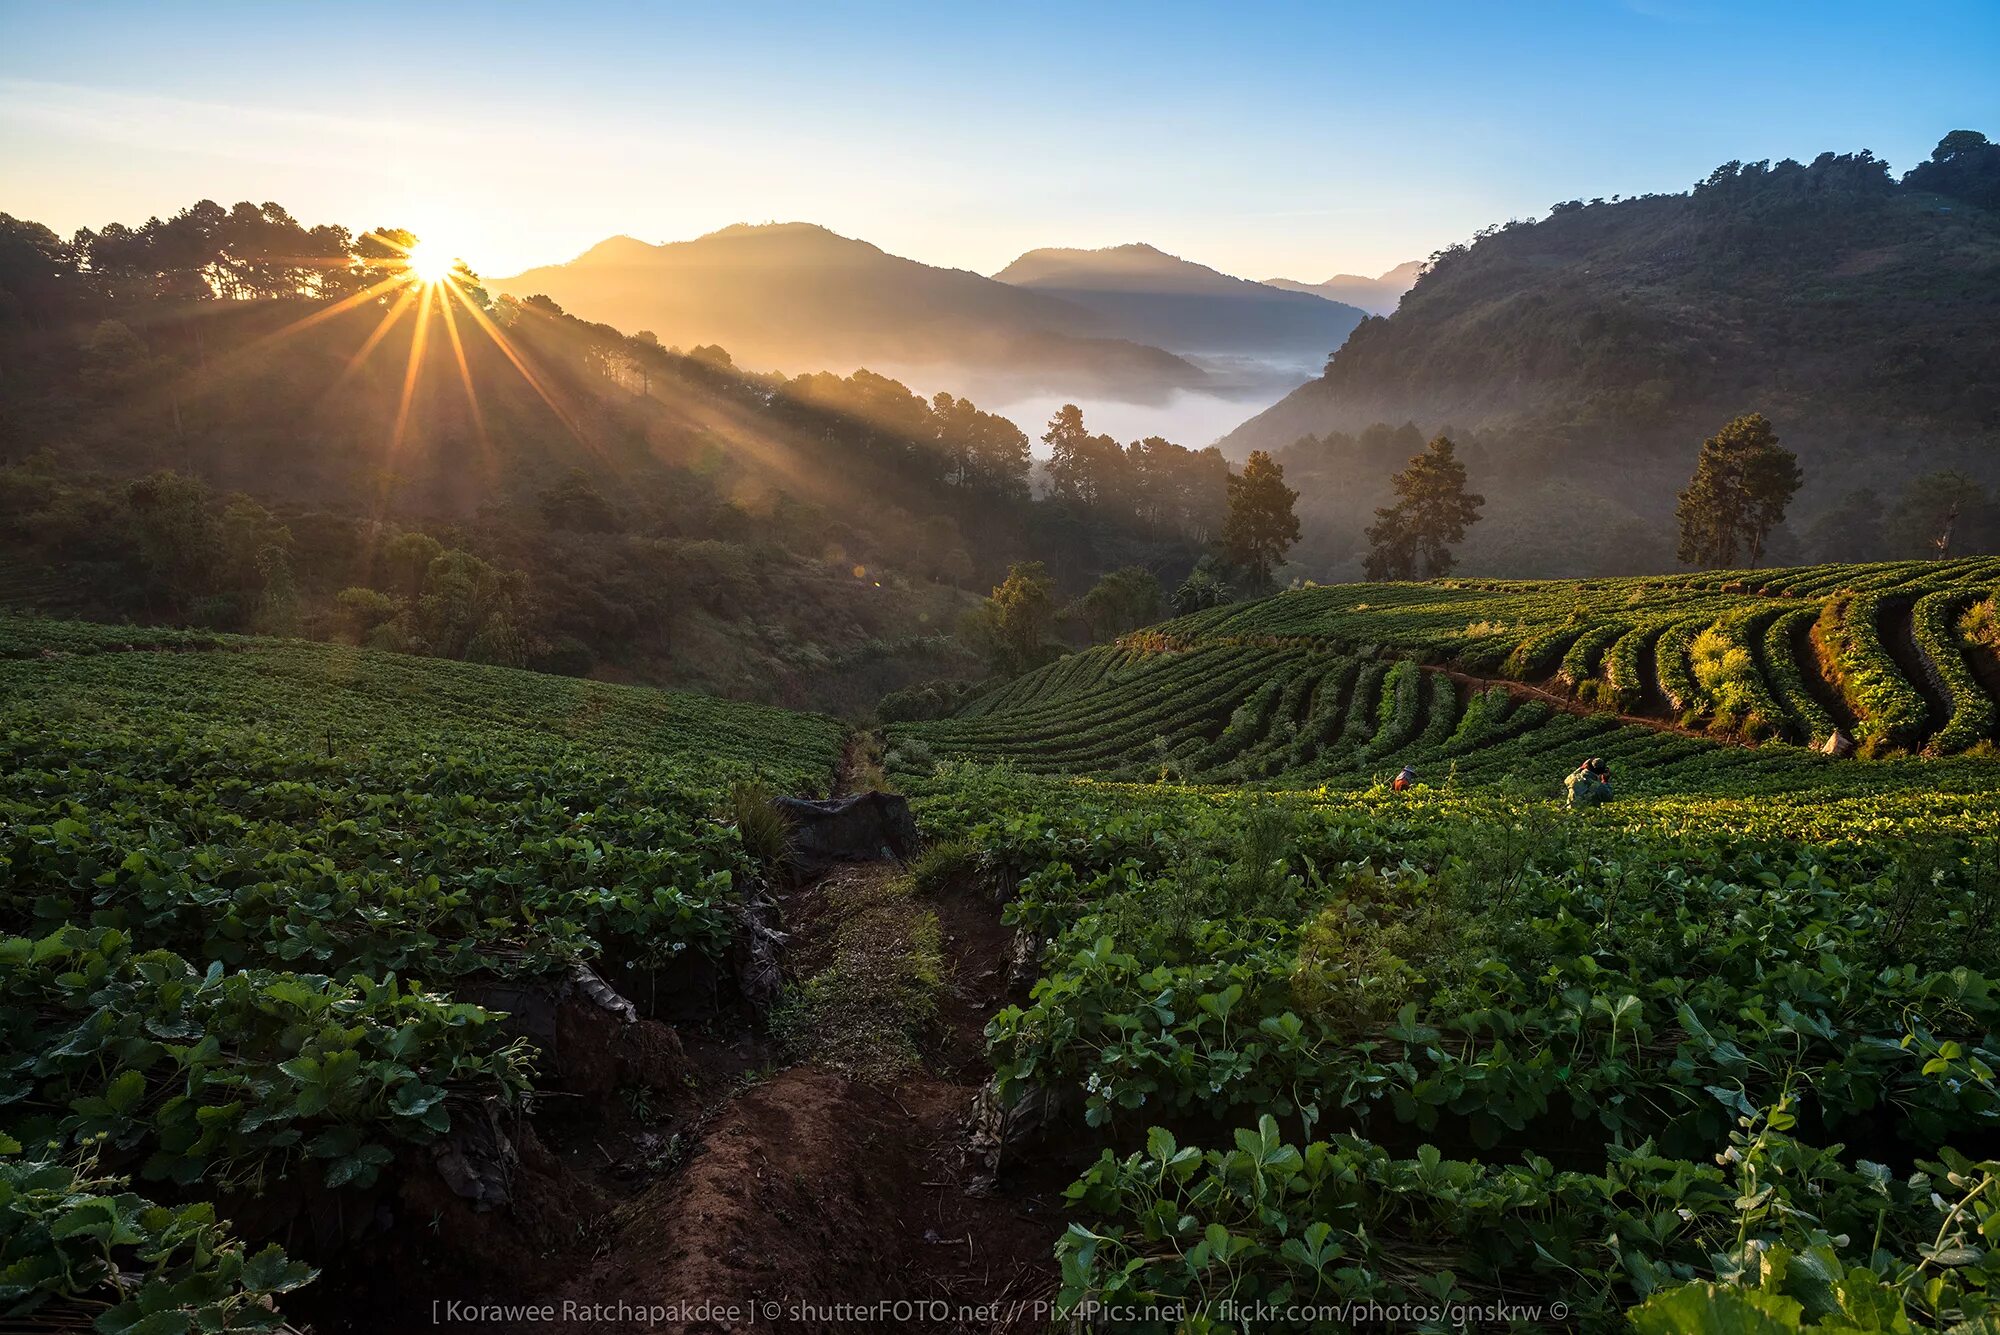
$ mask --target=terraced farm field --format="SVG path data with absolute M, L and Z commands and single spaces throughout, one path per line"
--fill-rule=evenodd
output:
M 1625 773 L 1672 785 L 1716 762 L 1716 742 L 1793 742 L 1727 758 L 1735 776 L 1784 775 L 1819 763 L 1801 752 L 1842 729 L 1868 754 L 1950 755 L 1993 745 L 2000 666 L 1993 648 L 1959 631 L 1967 610 L 1994 597 L 2000 561 L 1984 559 L 1650 580 L 1354 586 L 1309 589 L 1194 614 L 1052 664 L 971 700 L 952 718 L 902 728 L 939 752 L 1060 772 L 1215 782 L 1353 780 L 1412 763 L 1472 780 L 1531 773 L 1580 752 L 1614 757 Z
M 269 1328 L 283 1314 L 337 1332 L 412 1327 L 459 1283 L 515 1298 L 698 1302 L 722 1284 L 843 1301 L 994 1299 L 933 1321 L 943 1329 L 1029 1331 L 1069 1323 L 1152 1332 L 1327 1329 L 1992 1330 L 2000 1305 L 2000 769 L 1990 739 L 1989 562 L 1622 584 L 1312 589 L 1180 620 L 991 687 L 943 719 L 893 725 L 879 741 L 924 836 L 911 863 L 798 877 L 759 855 L 736 779 L 817 794 L 873 745 L 830 720 L 685 696 L 306 644 L 0 619 L 0 1260 L 8 1304 L 107 1331 Z M 1616 801 L 1569 812 L 1557 783 L 1584 754 L 1613 759 Z M 1872 755 L 1836 760 L 1809 747 L 1808 704 L 1869 737 Z M 902 1075 L 862 1071 L 817 1038 L 893 1043 Z M 1746 709 L 1788 720 L 1746 745 Z M 1397 794 L 1378 781 L 1414 760 L 1420 783 Z M 1635 589 L 1661 632 L 1633 640 Z
M 304 1262 L 237 1242 L 217 1220 L 216 1203 L 248 1212 L 259 1241 L 324 1234 L 328 1210 L 366 1220 L 398 1199 L 386 1188 L 448 1149 L 464 1163 L 460 1183 L 509 1170 L 490 1130 L 547 1085 L 545 1053 L 468 997 L 559 996 L 583 964 L 628 981 L 721 960 L 732 944 L 748 860 L 725 815 L 730 780 L 753 776 L 795 792 L 825 791 L 846 729 L 827 719 L 697 697 L 322 646 L 4 618 L 0 627 L 0 933 L 0 1307 L 111 1332 L 252 1328 L 278 1320 L 265 1304 L 306 1282 Z
M 1221 1330 L 1246 1310 L 1285 1330 L 1392 1320 L 1423 1330 L 1561 1325 L 1652 1330 L 1991 1329 L 2000 1270 L 2000 769 L 1992 753 L 1993 649 L 1964 610 L 1992 596 L 1998 565 L 1980 561 L 1653 580 L 1322 587 L 1200 613 L 1063 660 L 974 697 L 951 717 L 890 727 L 889 760 L 920 800 L 927 830 L 1001 887 L 1040 976 L 988 1029 L 1000 1098 L 1104 1145 L 1070 1190 L 1071 1225 L 1059 1243 L 1065 1300 L 1152 1314 L 1139 1330 Z M 1618 798 L 1595 811 L 1564 811 L 1559 780 L 1591 754 L 1611 759 Z M 1850 728 L 1874 758 L 1831 759 L 1808 746 Z M 1410 762 L 1417 788 L 1394 794 L 1381 782 Z

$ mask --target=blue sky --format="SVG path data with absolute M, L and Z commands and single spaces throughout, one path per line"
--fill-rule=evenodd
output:
M 924 261 L 991 272 L 1032 245 L 1107 245 L 1140 239 L 1242 276 L 1320 279 L 1340 270 L 1374 272 L 1566 198 L 1684 189 L 1719 162 L 1870 148 L 1903 170 L 1954 127 L 2000 133 L 2000 3 L 1712 3 L 1708 0 L 1572 3 L 1014 6 L 513 4 L 74 4 L 0 0 L 0 209 L 67 229 L 169 212 L 197 198 L 278 200 L 307 222 L 406 225 L 447 241 L 491 274 L 566 258 L 611 233 L 677 240 L 737 221 L 809 219 Z

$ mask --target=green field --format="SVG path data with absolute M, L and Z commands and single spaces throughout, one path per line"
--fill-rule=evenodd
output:
M 1323 587 L 1200 613 L 992 686 L 947 717 L 885 729 L 888 772 L 913 798 L 928 845 L 917 881 L 978 891 L 1024 939 L 1036 981 L 986 1026 L 997 1106 L 1032 1109 L 1010 1159 L 1086 1150 L 1049 1237 L 1061 1299 L 1178 1311 L 1119 1328 L 1240 1330 L 1230 1311 L 1355 1303 L 1424 1307 L 1420 1329 L 1517 1325 L 1732 1330 L 1993 1329 L 2000 1247 L 2000 792 L 1983 647 L 1958 616 L 1994 588 L 1992 562 L 1648 581 Z M 668 971 L 726 955 L 752 866 L 728 814 L 732 779 L 824 792 L 847 734 L 835 721 L 694 697 L 323 646 L 0 621 L 0 1137 L 0 1303 L 102 1300 L 110 1262 L 141 1273 L 109 1330 L 158 1314 L 229 1328 L 274 1320 L 260 1301 L 307 1282 L 301 1259 L 223 1236 L 205 1201 L 308 1174 L 332 1192 L 360 1190 L 481 1107 L 519 1104 L 542 1078 L 535 1050 L 453 989 L 635 959 Z M 1589 754 L 1611 758 L 1617 799 L 1585 812 L 1561 806 L 1561 777 Z M 1818 754 L 1808 704 L 1872 743 L 1850 760 Z M 1382 781 L 1413 761 L 1420 785 L 1400 795 Z M 1629 700 L 1615 694 L 1633 662 L 1651 670 Z M 1765 727 L 1735 709 L 1760 684 Z M 1312 1328 L 1296 1311 L 1257 1328 Z
M 1067 1298 L 1227 1313 L 1254 1302 L 1459 1303 L 1461 1317 L 1523 1295 L 1562 1301 L 1585 1326 L 1607 1326 L 1641 1303 L 1651 1329 L 1905 1328 L 1977 1319 L 2000 1284 L 2000 990 L 2000 776 L 1992 756 L 1991 649 L 1958 632 L 1962 609 L 1992 594 L 2000 564 L 1972 561 L 1643 580 L 1327 587 L 1216 608 L 1060 661 L 972 698 L 951 717 L 890 728 L 890 761 L 922 797 L 925 825 L 1012 893 L 1006 915 L 1039 943 L 1042 980 L 988 1028 L 1001 1089 L 1044 1092 L 1111 1148 L 1071 1190 L 1072 1224 L 1060 1243 Z M 1565 772 L 1591 754 L 1610 759 L 1618 796 L 1609 807 L 1570 813 L 1558 801 Z M 1807 747 L 1839 725 L 1874 758 L 1831 759 Z M 1384 782 L 1408 762 L 1419 788 L 1392 795 Z
M 0 1145 L 1 1309 L 64 1292 L 103 1292 L 108 1257 L 141 1274 L 102 1329 L 181 1330 L 180 1313 L 231 1327 L 275 1319 L 257 1301 L 298 1283 L 302 1271 L 277 1252 L 251 1258 L 218 1231 L 208 1198 L 219 1191 L 367 1187 L 407 1149 L 432 1143 L 483 1104 L 513 1105 L 534 1085 L 536 1053 L 481 1008 L 452 1001 L 459 980 L 559 976 L 573 961 L 663 964 L 727 949 L 745 854 L 722 812 L 732 778 L 755 776 L 795 791 L 825 791 L 845 729 L 831 720 L 692 696 L 324 646 L 5 619 L 0 627 L 0 813 Z
M 1221 783 L 1347 781 L 1408 763 L 1472 780 L 1531 775 L 1580 751 L 1615 758 L 1624 773 L 1656 791 L 1700 785 L 1703 771 L 1720 763 L 1739 786 L 1752 776 L 1811 782 L 1818 758 L 1801 752 L 1841 728 L 1869 755 L 1953 755 L 1993 746 L 2000 659 L 1957 631 L 1967 609 L 1994 596 L 2000 561 L 1981 559 L 1646 580 L 1358 585 L 1315 588 L 1194 614 L 1051 664 L 975 697 L 953 717 L 900 729 L 940 753 L 1067 773 Z M 1719 743 L 1790 742 L 1748 754 Z

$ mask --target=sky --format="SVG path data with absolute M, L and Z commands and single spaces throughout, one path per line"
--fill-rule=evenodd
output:
M 1203 5 L 558 4 L 50 3 L 0 0 L 0 210 L 67 231 L 172 212 L 202 198 L 280 202 L 305 223 L 411 227 L 495 276 L 569 258 L 609 235 L 681 240 L 736 222 L 810 220 L 923 262 L 993 273 L 1027 248 L 1144 242 L 1244 277 L 1321 280 L 1337 272 L 1376 273 L 1562 199 L 1685 189 L 1719 163 L 1870 148 L 1903 171 L 1955 127 L 2000 134 L 2000 3 L 1738 0 Z

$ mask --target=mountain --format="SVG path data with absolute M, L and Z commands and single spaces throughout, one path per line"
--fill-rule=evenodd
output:
M 884 690 L 977 667 L 973 653 L 941 634 L 1018 560 L 1044 562 L 1065 602 L 1105 573 L 1138 563 L 1176 580 L 1198 557 L 1225 499 L 1226 474 L 1192 452 L 1148 451 L 1147 466 L 1175 470 L 1177 511 L 1032 497 L 1030 440 L 1013 422 L 953 395 L 920 393 L 877 373 L 784 375 L 738 369 L 713 345 L 680 352 L 532 300 L 490 299 L 473 280 L 423 284 L 406 264 L 340 227 L 305 228 L 276 206 L 225 208 L 205 201 L 168 218 L 65 237 L 0 213 L 0 607 L 299 635 L 844 708 L 869 708 Z M 979 278 L 1009 303 L 1026 295 Z
M 1891 506 L 1919 474 L 1951 468 L 1988 485 L 2000 475 L 2000 233 L 2000 147 L 1961 131 L 1899 182 L 1872 153 L 1824 154 L 1810 164 L 1728 163 L 1688 193 L 1557 205 L 1545 219 L 1499 226 L 1437 256 L 1391 316 L 1362 324 L 1318 377 L 1219 442 L 1233 458 L 1254 449 L 1285 450 L 1345 506 L 1336 545 L 1355 552 L 1369 505 L 1382 503 L 1388 475 L 1382 452 L 1359 441 L 1375 424 L 1416 422 L 1423 436 L 1447 427 L 1478 442 L 1471 482 L 1491 503 L 1465 554 L 1469 572 L 1524 574 L 1576 559 L 1563 573 L 1611 573 L 1672 553 L 1673 510 L 1702 441 L 1739 413 L 1762 412 L 1799 457 L 1806 480 L 1790 511 L 1792 532 L 1801 533 L 1855 490 Z M 1804 557 L 1845 560 L 1847 552 L 1803 550 Z
M 1228 275 L 1141 243 L 1092 250 L 1052 248 L 1029 251 L 994 276 L 1002 283 L 1089 310 L 1114 334 L 1190 356 L 1275 360 L 1317 368 L 1365 317 L 1364 310 L 1314 294 L 1288 291 Z
M 1263 280 L 1265 285 L 1291 291 L 1310 294 L 1356 307 L 1372 315 L 1388 315 L 1394 312 L 1403 295 L 1414 285 L 1423 265 L 1423 261 L 1407 261 L 1376 278 L 1340 273 L 1320 284 L 1310 284 L 1279 278 Z
M 521 297 L 542 293 L 579 317 L 629 330 L 650 329 L 664 344 L 724 346 L 741 365 L 791 371 L 857 368 L 926 375 L 949 368 L 972 369 L 981 398 L 994 397 L 996 380 L 1057 381 L 1077 394 L 1110 393 L 1138 401 L 1200 386 L 1207 378 L 1201 370 L 1169 352 L 1131 340 L 1111 322 L 1079 305 L 972 273 L 924 265 L 812 224 L 734 225 L 694 240 L 655 245 L 624 236 L 609 239 L 569 262 L 487 282 L 495 292 Z

